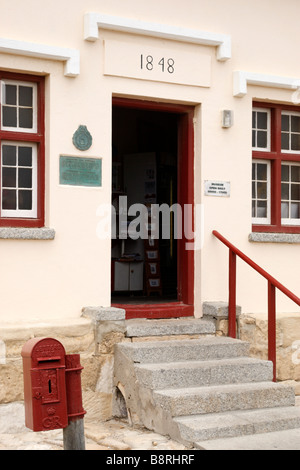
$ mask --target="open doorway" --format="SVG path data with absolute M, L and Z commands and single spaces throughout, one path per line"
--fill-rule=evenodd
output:
M 187 110 L 180 107 L 142 103 L 115 99 L 113 103 L 112 114 L 112 200 L 115 210 L 111 252 L 112 258 L 111 288 L 112 294 L 112 305 L 121 305 L 126 308 L 127 318 L 138 316 L 162 317 L 186 315 L 192 314 L 193 295 L 191 293 L 191 281 L 193 284 L 193 261 L 190 253 L 185 253 L 183 246 L 184 240 L 178 238 L 176 227 L 178 220 L 172 208 L 191 200 L 191 191 L 192 181 L 187 179 L 191 176 L 188 166 L 191 142 Z M 150 216 L 153 207 L 165 207 L 166 211 L 159 212 L 159 219 L 155 219 L 153 228 L 153 217 L 149 218 L 148 231 L 146 235 L 141 229 L 141 212 L 135 210 L 131 211 L 137 204 L 142 205 Z M 132 234 L 132 226 L 142 235 L 137 237 Z M 168 313 L 171 305 L 173 314 Z M 183 310 L 187 305 L 191 308 Z

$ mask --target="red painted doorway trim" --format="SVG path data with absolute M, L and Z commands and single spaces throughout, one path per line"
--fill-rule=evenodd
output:
M 162 103 L 121 98 L 113 98 L 112 104 L 114 106 L 172 113 L 178 114 L 178 201 L 182 208 L 188 203 L 192 209 L 192 215 L 194 212 L 194 132 L 193 127 L 194 107 L 167 103 Z M 164 318 L 194 316 L 194 250 L 186 250 L 186 243 L 192 241 L 185 238 L 185 230 L 182 231 L 183 236 L 181 240 L 177 240 L 178 244 L 178 297 L 176 302 L 137 304 L 133 305 L 125 304 L 113 303 L 112 306 L 125 309 L 126 313 L 126 319 L 137 318 Z M 194 220 L 192 220 L 192 230 L 194 230 Z

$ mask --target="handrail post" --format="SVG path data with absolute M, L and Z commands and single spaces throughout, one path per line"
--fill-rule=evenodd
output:
M 228 333 L 229 337 L 236 338 L 236 254 L 229 248 L 229 293 L 228 316 Z
M 276 382 L 276 289 L 272 282 L 268 280 L 268 359 L 273 362 L 273 381 Z
M 236 255 L 249 265 L 263 277 L 268 280 L 268 359 L 273 362 L 273 381 L 276 382 L 276 288 L 278 289 L 299 306 L 300 306 L 300 298 L 294 294 L 258 265 L 242 252 L 239 250 L 217 231 L 213 230 L 212 234 L 216 237 L 229 248 L 229 295 L 228 318 L 228 336 L 235 338 L 236 336 Z

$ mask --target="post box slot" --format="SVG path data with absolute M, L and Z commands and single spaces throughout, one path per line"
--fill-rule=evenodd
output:
M 37 362 L 56 362 L 61 360 L 61 357 L 47 357 L 43 358 L 37 358 Z

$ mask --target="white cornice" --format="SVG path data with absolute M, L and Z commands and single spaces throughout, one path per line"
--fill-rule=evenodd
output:
M 80 71 L 80 58 L 79 51 L 72 49 L 58 47 L 15 40 L 10 39 L 0 38 L 0 52 L 31 57 L 54 60 L 65 62 L 65 68 L 64 72 L 65 76 L 72 77 L 79 75 Z
M 96 41 L 99 36 L 99 28 L 136 34 L 145 36 L 156 37 L 190 43 L 213 46 L 217 47 L 217 59 L 220 61 L 225 61 L 231 58 L 231 38 L 229 35 L 213 33 L 167 25 L 141 21 L 133 19 L 113 16 L 90 12 L 85 14 L 84 19 L 84 39 L 88 41 Z
M 300 87 L 300 79 L 264 74 L 247 72 L 243 71 L 237 71 L 233 73 L 234 81 L 233 88 L 234 90 L 233 95 L 237 97 L 244 97 L 247 93 L 247 85 L 252 85 L 269 87 L 285 89 L 296 90 Z

